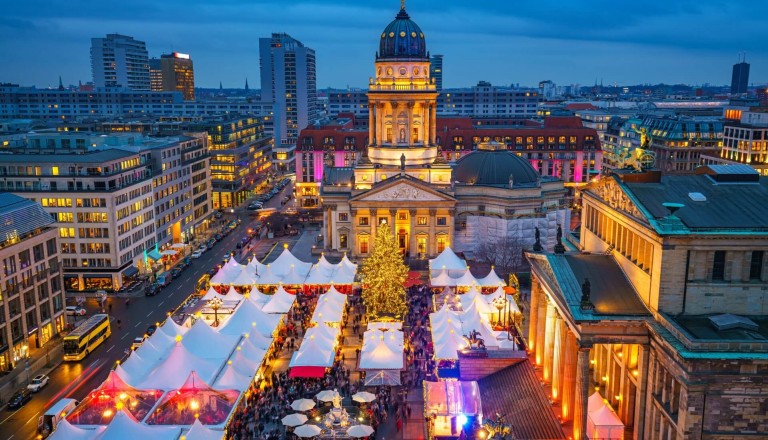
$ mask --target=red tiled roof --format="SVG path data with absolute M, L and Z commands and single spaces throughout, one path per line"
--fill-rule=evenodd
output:
M 566 104 L 565 108 L 569 110 L 594 110 L 599 109 L 593 105 L 589 103 L 572 103 L 570 104 Z
M 494 418 L 497 413 L 504 417 L 505 422 L 511 425 L 516 438 L 533 440 L 548 439 L 565 439 L 561 425 L 529 360 L 525 360 L 479 380 L 479 384 L 484 417 Z

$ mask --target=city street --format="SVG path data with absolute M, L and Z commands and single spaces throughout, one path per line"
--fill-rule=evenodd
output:
M 73 398 L 80 400 L 105 380 L 111 368 L 129 352 L 133 339 L 144 334 L 149 325 L 161 322 L 193 293 L 197 280 L 212 267 L 222 263 L 223 258 L 228 252 L 237 251 L 236 244 L 247 234 L 246 230 L 257 222 L 257 217 L 248 215 L 247 211 L 239 210 L 232 214 L 227 214 L 220 219 L 227 223 L 238 216 L 243 222 L 234 230 L 198 259 L 191 260 L 191 265 L 156 296 L 146 297 L 139 289 L 132 295 L 130 306 L 125 305 L 124 298 L 110 298 L 107 307 L 111 304 L 111 337 L 81 362 L 65 362 L 50 372 L 50 384 L 33 396 L 32 400 L 18 410 L 0 412 L 0 440 L 35 438 L 38 418 L 44 411 L 61 398 Z M 250 241 L 253 248 L 250 252 L 261 257 L 272 248 L 275 240 L 254 240 Z M 292 191 L 292 185 L 288 185 L 264 206 L 280 209 L 280 200 Z M 100 311 L 97 301 L 91 297 L 85 304 L 89 316 Z M 7 402 L 11 395 L 3 395 L 2 399 Z M 291 237 L 290 242 L 295 242 L 297 237 Z M 278 251 L 283 249 L 279 246 L 274 249 Z M 79 318 L 78 323 L 86 319 Z

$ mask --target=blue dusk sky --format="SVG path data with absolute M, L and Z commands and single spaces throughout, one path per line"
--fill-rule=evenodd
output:
M 575 1 L 445 0 L 407 0 L 406 9 L 425 34 L 429 52 L 444 55 L 444 87 L 471 86 L 481 79 L 500 85 L 535 86 L 540 80 L 551 79 L 559 85 L 605 83 L 622 85 L 644 83 L 730 84 L 731 68 L 743 51 L 751 64 L 750 83 L 765 84 L 768 79 L 768 2 L 756 0 L 648 0 L 641 2 L 594 0 Z M 274 32 L 286 32 L 317 52 L 317 87 L 364 87 L 373 72 L 373 63 L 381 31 L 393 19 L 401 3 L 396 0 L 213 0 L 43 1 L 5 1 L 0 22 L 0 81 L 41 87 L 56 86 L 60 74 L 65 84 L 90 81 L 90 38 L 118 32 L 146 42 L 150 57 L 173 51 L 189 53 L 195 64 L 196 85 L 203 87 L 243 87 L 246 76 L 252 88 L 260 87 L 258 39 Z

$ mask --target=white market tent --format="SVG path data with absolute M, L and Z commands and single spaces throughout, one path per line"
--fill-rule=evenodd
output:
M 201 299 L 205 301 L 209 301 L 215 299 L 213 298 L 218 298 L 222 300 L 223 302 L 224 297 L 225 296 L 220 294 L 212 287 L 210 287 L 208 291 L 206 293 Z
M 114 417 L 97 440 L 133 440 L 137 439 L 146 440 L 176 440 L 179 436 L 182 428 L 174 426 L 150 426 L 143 424 L 136 420 L 128 413 L 123 409 L 115 413 Z
M 253 258 L 247 265 L 254 273 L 260 276 L 267 266 L 258 261 L 256 258 Z
M 305 337 L 298 351 L 295 352 L 290 362 L 289 367 L 331 367 L 333 364 L 335 351 L 335 347 L 329 344 L 320 338 L 316 338 L 306 339 Z
M 248 298 L 251 302 L 255 304 L 260 308 L 271 300 L 271 295 L 267 295 L 262 292 L 254 285 L 248 294 Z
M 446 247 L 436 258 L 429 260 L 430 278 L 436 277 L 435 272 L 442 269 L 446 270 L 449 276 L 453 277 L 457 277 L 467 270 L 467 266 L 466 261 L 457 256 L 450 247 Z
M 624 436 L 625 427 L 622 421 L 608 405 L 603 405 L 601 408 L 589 413 L 587 423 L 587 437 L 591 439 L 610 440 L 623 440 Z
M 448 275 L 448 271 L 445 269 L 441 269 L 435 277 L 430 279 L 430 285 L 433 287 L 447 287 L 456 285 L 456 280 Z
M 467 347 L 468 345 L 466 341 L 461 334 L 453 329 L 451 329 L 440 335 L 438 339 L 432 339 L 436 341 L 434 355 L 435 359 L 458 360 L 458 351 Z
M 271 335 L 265 335 L 255 326 L 251 326 L 254 327 L 249 334 L 245 335 L 248 342 L 255 347 L 261 349 L 267 350 L 270 348 L 273 341 Z
M 183 336 L 189 329 L 178 324 L 172 319 L 167 319 L 157 330 L 155 333 L 161 332 L 175 339 L 177 335 L 178 336 Z
M 107 427 L 99 426 L 94 429 L 86 429 L 74 426 L 65 419 L 62 419 L 56 426 L 56 428 L 51 435 L 46 438 L 53 440 L 94 440 L 102 434 Z
M 295 257 L 286 247 L 274 262 L 272 262 L 269 266 L 272 272 L 282 279 L 286 277 L 292 268 L 295 272 L 297 277 L 301 277 L 300 285 L 307 276 L 312 266 L 312 263 L 304 262 Z M 288 284 L 285 281 L 284 284 Z
M 282 314 L 288 313 L 295 302 L 296 296 L 287 292 L 282 286 L 279 286 L 277 290 L 268 303 L 263 306 L 262 310 L 267 313 Z
M 229 335 L 223 334 L 213 328 L 202 319 L 198 319 L 184 336 L 181 342 L 189 351 L 200 358 L 209 359 L 223 359 L 230 355 L 230 354 L 239 340 L 239 335 Z
M 256 329 L 261 335 L 272 335 L 278 327 L 283 315 L 275 314 L 269 314 L 262 311 L 257 305 L 250 301 L 242 301 L 234 311 L 219 328 L 219 333 L 226 335 L 242 335 L 247 334 Z
M 276 273 L 271 269 L 271 265 L 266 265 L 260 273 L 256 285 L 279 285 L 282 281 L 282 277 Z
M 356 275 L 357 265 L 348 260 L 345 255 L 343 259 L 338 264 L 333 264 L 327 261 L 322 254 L 317 264 L 313 265 L 304 283 L 308 285 L 326 285 L 333 284 L 344 285 L 353 283 Z
M 455 285 L 457 286 L 466 287 L 478 285 L 478 281 L 471 273 L 469 269 L 465 269 L 464 273 L 459 277 L 455 279 Z
M 213 384 L 215 388 L 224 389 L 233 389 L 241 391 L 247 390 L 254 377 L 242 373 L 235 367 L 234 363 L 228 363 L 222 372 Z
M 230 303 L 234 303 L 239 302 L 242 298 L 243 296 L 237 292 L 235 288 L 231 285 L 230 287 L 226 294 L 222 296 L 222 300 L 225 302 Z
M 370 345 L 368 350 L 361 351 L 359 364 L 358 368 L 365 370 L 381 370 L 404 369 L 404 356 L 402 346 L 398 352 L 387 341 L 388 338 L 384 336 L 377 338 L 373 336 L 377 341 Z M 376 333 L 383 333 L 379 331 L 372 331 Z M 369 336 L 369 332 L 366 332 L 366 336 Z
M 460 295 L 460 299 L 462 310 L 467 310 L 474 304 L 476 309 L 481 313 L 490 314 L 498 311 L 486 301 L 483 294 L 478 291 L 476 287 L 472 287 L 468 292 Z
M 463 334 L 468 335 L 473 331 L 476 331 L 480 333 L 480 338 L 482 338 L 486 348 L 499 348 L 499 344 L 497 340 L 497 334 L 494 332 L 486 318 L 483 318 L 474 308 L 470 311 L 467 311 L 461 315 Z
M 367 325 L 367 330 L 379 329 L 398 330 L 402 330 L 403 323 L 399 321 L 395 322 L 369 322 Z
M 232 285 L 243 286 L 254 285 L 257 281 L 257 276 L 251 274 L 247 269 L 243 268 L 235 278 L 231 282 Z
M 334 287 L 326 293 L 319 296 L 317 305 L 312 315 L 311 322 L 320 323 L 320 322 L 329 323 L 340 323 L 342 320 L 347 300 L 347 296 L 338 292 Z
M 195 420 L 195 421 L 189 430 L 183 435 L 186 440 L 222 440 L 224 437 L 224 432 L 222 431 L 213 429 L 205 426 L 199 420 Z
M 496 273 L 494 268 L 492 267 L 488 275 L 485 277 L 477 280 L 480 286 L 484 287 L 488 287 L 505 286 L 506 284 Z

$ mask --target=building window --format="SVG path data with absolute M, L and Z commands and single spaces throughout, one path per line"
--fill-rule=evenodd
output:
M 715 251 L 713 260 L 712 273 L 712 280 L 724 280 L 725 261 L 726 255 L 726 251 Z
M 338 213 L 338 221 L 343 222 L 347 222 L 349 221 L 348 214 L 349 213 Z
M 369 241 L 368 237 L 360 237 L 360 253 L 362 254 L 366 254 L 368 253 L 369 245 Z
M 343 249 L 347 248 L 348 241 L 347 238 L 347 234 L 340 234 L 339 238 L 340 248 Z
M 751 255 L 750 270 L 750 280 L 761 280 L 762 276 L 762 272 L 764 256 L 764 251 L 753 251 Z
M 398 220 L 408 220 L 408 213 L 406 212 L 399 212 L 398 215 Z
M 446 246 L 446 238 L 444 237 L 438 237 L 437 240 L 437 254 L 441 253 L 445 250 Z
M 358 218 L 358 222 L 359 226 L 368 226 L 369 224 L 369 219 L 366 215 L 365 217 L 360 217 Z
M 417 225 L 422 226 L 424 226 L 428 224 L 428 217 L 424 216 L 421 216 L 417 217 Z
M 447 218 L 445 217 L 437 217 L 437 221 L 436 222 L 437 226 L 446 226 L 447 224 Z

